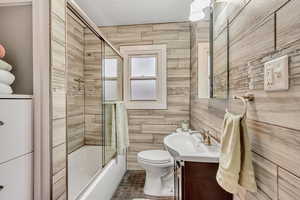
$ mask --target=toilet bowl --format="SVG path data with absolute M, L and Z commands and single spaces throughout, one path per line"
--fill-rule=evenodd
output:
M 166 151 L 160 150 L 148 150 L 150 151 L 145 151 L 138 153 L 138 162 L 142 168 L 144 168 L 146 172 L 146 179 L 144 187 L 144 192 L 146 195 L 157 196 L 174 196 L 174 179 L 173 175 L 174 161 L 170 154 Z

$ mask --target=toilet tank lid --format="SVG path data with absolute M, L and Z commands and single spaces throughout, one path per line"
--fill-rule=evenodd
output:
M 143 160 L 146 161 L 153 163 L 157 163 L 158 164 L 170 162 L 172 161 L 172 158 L 168 151 L 161 150 L 150 150 L 146 151 L 143 151 L 138 153 L 138 157 Z

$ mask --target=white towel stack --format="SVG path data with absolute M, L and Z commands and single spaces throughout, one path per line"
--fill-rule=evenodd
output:
M 6 62 L 0 59 L 0 94 L 12 94 L 13 92 L 12 88 L 9 86 L 15 81 L 15 77 L 10 71 L 12 70 L 12 66 Z

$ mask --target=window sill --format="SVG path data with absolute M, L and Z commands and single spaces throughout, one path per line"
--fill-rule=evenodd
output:
M 166 104 L 158 103 L 148 102 L 144 102 L 145 101 L 141 102 L 126 102 L 125 105 L 126 103 L 126 108 L 129 110 L 167 110 L 168 108 Z

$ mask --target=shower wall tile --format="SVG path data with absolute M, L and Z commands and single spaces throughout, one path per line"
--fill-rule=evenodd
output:
M 68 150 L 68 154 L 80 148 L 85 144 L 84 115 L 84 55 L 85 46 L 84 45 L 84 30 L 85 28 L 78 18 L 69 11 L 67 13 L 67 70 L 66 68 L 67 74 L 67 130 Z
M 90 145 L 98 145 L 102 144 L 102 120 L 103 116 L 102 103 L 102 61 L 101 63 L 102 55 L 102 43 L 90 30 L 86 29 L 84 33 L 85 39 L 85 52 L 84 56 L 85 66 L 84 70 L 85 88 L 85 94 L 84 98 L 85 102 L 84 108 L 85 116 L 85 144 Z
M 65 71 L 61 69 L 57 69 L 53 68 L 51 74 L 52 74 L 51 81 L 51 85 L 52 83 L 51 87 L 52 91 L 58 94 L 60 93 L 64 94 L 65 90 L 66 90 L 65 79 Z
M 65 94 L 61 91 L 57 92 L 56 91 L 52 92 L 52 107 L 53 107 L 52 111 L 52 115 L 53 119 L 60 119 L 65 118 L 66 114 L 66 94 Z
M 52 193 L 53 199 L 57 199 L 57 200 L 66 198 L 66 182 L 67 184 L 66 177 L 66 169 L 64 169 L 60 171 L 53 177 L 53 195 Z
M 67 200 L 67 196 L 66 192 L 62 194 L 58 199 L 59 200 Z
M 138 45 L 167 44 L 167 67 L 168 71 L 167 78 L 168 100 L 168 110 L 128 110 L 129 123 L 130 145 L 128 155 L 128 169 L 141 169 L 137 162 L 137 153 L 144 150 L 155 149 L 163 149 L 163 137 L 174 131 L 179 126 L 182 120 L 189 120 L 189 114 L 190 78 L 190 22 L 181 22 L 177 23 L 150 24 L 142 25 L 115 26 L 111 27 L 98 27 L 110 41 L 113 44 L 118 48 L 122 46 Z
M 52 146 L 54 147 L 58 145 L 66 143 L 66 133 L 65 135 L 66 129 L 66 122 L 65 118 L 61 118 L 63 119 L 56 119 L 52 121 L 52 126 L 56 129 L 53 131 L 52 142 Z
M 52 165 L 52 169 L 54 176 L 60 171 L 66 168 L 66 147 L 65 143 L 62 144 L 57 146 L 53 148 L 52 155 L 53 153 L 53 158 L 52 156 L 53 161 Z
M 89 133 L 85 135 L 85 144 L 90 145 L 97 146 L 102 145 L 103 141 L 102 140 L 102 135 L 99 134 L 99 131 L 101 134 L 102 130 L 100 129 L 99 128 L 97 132 L 87 132 Z
M 66 6 L 66 1 L 64 0 L 51 0 L 51 13 L 55 14 L 56 15 L 62 19 L 64 22 L 65 20 L 66 8 L 65 4 Z M 50 28 L 52 29 L 55 27 L 51 28 L 53 27 Z M 65 32 L 64 29 L 63 32 Z
M 51 57 L 52 67 L 53 69 L 57 69 L 63 71 L 61 72 L 65 72 L 65 68 L 66 60 L 65 56 L 64 56 L 66 52 L 65 45 L 63 45 L 59 43 L 53 39 L 51 43 L 52 59 Z M 54 21 L 59 19 L 57 18 L 53 18 Z M 62 34 L 62 36 L 65 36 L 65 34 Z M 52 24 L 55 25 L 55 23 Z M 61 42 L 63 40 L 62 38 Z M 54 16 L 53 14 L 52 16 Z
M 72 116 L 68 116 L 67 132 L 68 136 L 68 153 L 70 153 L 78 149 L 84 145 L 84 115 L 83 113 Z M 80 108 L 78 108 L 83 110 L 83 106 Z
M 66 35 L 65 30 L 66 24 L 65 20 L 66 0 L 51 0 L 51 22 L 50 26 L 51 32 L 51 84 L 52 107 L 52 147 L 53 145 L 52 154 L 52 175 L 53 179 L 52 188 L 52 200 L 62 199 L 66 198 L 66 164 L 67 160 L 66 155 L 66 91 L 66 58 L 65 60 L 66 52 Z
M 64 45 L 66 41 L 65 34 L 65 29 L 64 31 L 65 25 L 65 24 L 64 20 L 55 14 L 52 14 L 53 21 L 52 19 L 51 24 L 52 22 L 51 27 L 53 27 L 52 35 L 53 41 L 54 41 L 60 44 L 60 45 Z

